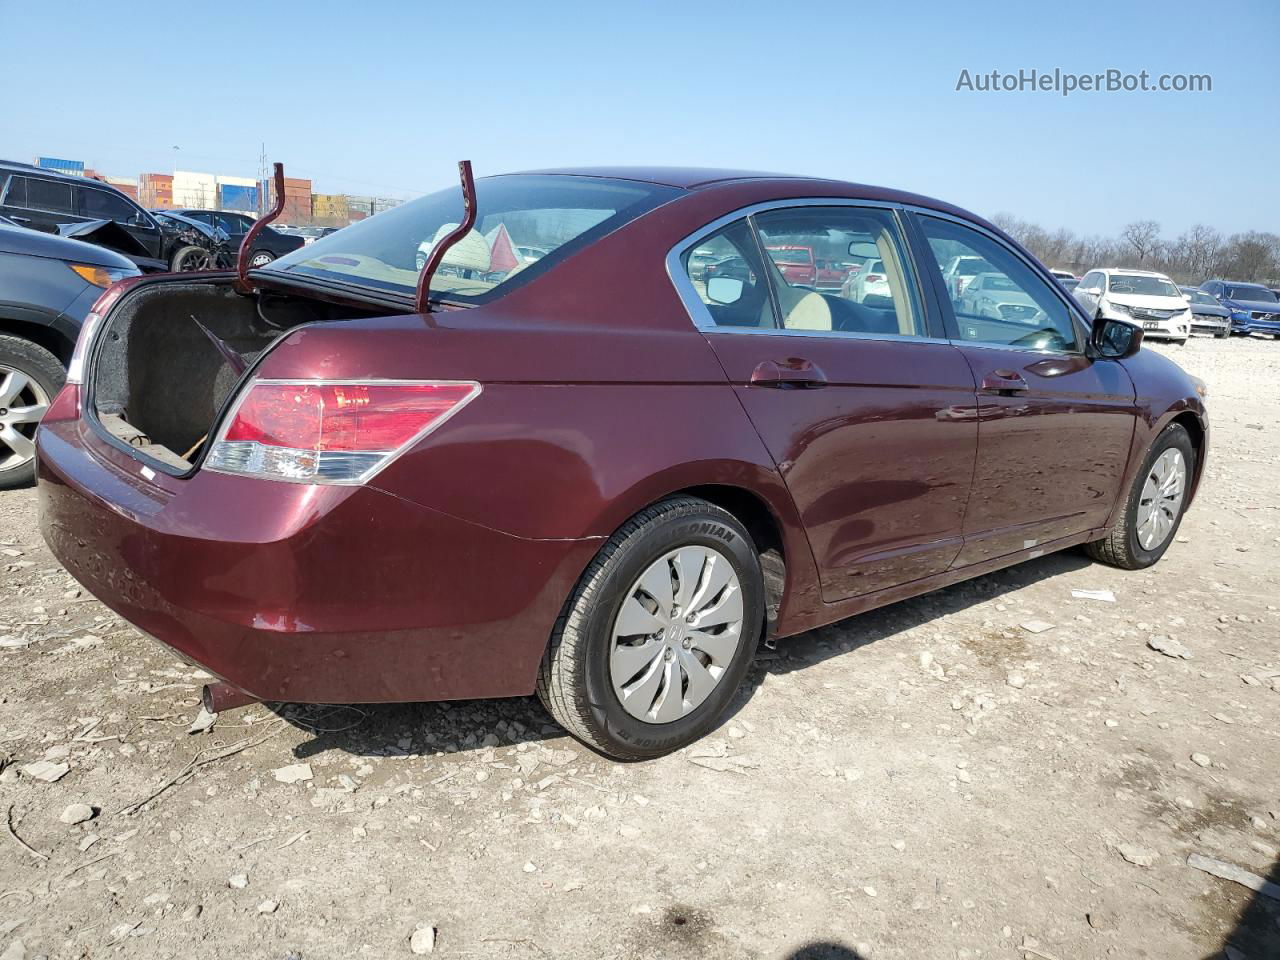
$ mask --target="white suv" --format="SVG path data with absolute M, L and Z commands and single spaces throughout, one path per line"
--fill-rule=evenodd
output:
M 1169 339 L 1185 344 L 1190 334 L 1192 314 L 1188 301 L 1169 278 L 1157 272 L 1115 268 L 1089 270 L 1073 292 L 1090 316 L 1124 320 L 1142 328 L 1146 337 Z

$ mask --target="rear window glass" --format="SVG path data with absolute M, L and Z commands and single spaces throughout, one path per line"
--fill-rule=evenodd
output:
M 448 251 L 432 279 L 430 293 L 443 299 L 468 303 L 482 303 L 539 274 L 580 248 L 682 192 L 674 188 L 637 182 L 588 177 L 516 175 L 487 178 L 476 182 L 477 216 L 475 228 Z M 456 185 L 360 221 L 272 262 L 264 271 L 308 276 L 405 295 L 414 293 L 419 275 L 432 249 L 463 217 L 462 191 Z

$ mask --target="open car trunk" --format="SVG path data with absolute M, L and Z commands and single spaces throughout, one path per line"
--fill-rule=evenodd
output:
M 189 470 L 213 428 L 221 408 L 247 368 L 280 337 L 303 323 L 344 320 L 373 314 L 308 298 L 238 294 L 229 283 L 192 282 L 159 284 L 139 289 L 120 303 L 99 335 L 92 376 L 91 400 L 98 422 L 116 439 L 174 469 Z M 240 358 L 239 369 L 223 351 Z M 221 341 L 221 349 L 209 333 Z

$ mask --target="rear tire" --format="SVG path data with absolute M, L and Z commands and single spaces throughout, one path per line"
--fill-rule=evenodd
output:
M 1149 567 L 1160 559 L 1175 537 L 1185 510 L 1195 466 L 1195 453 L 1187 429 L 1176 423 L 1165 428 L 1151 446 L 1140 470 L 1134 479 L 1122 510 L 1105 538 L 1085 544 L 1086 553 L 1095 560 L 1123 569 L 1134 570 Z M 1177 460 L 1169 451 L 1175 451 L 1181 458 L 1179 496 L 1171 514 L 1164 506 L 1170 503 L 1161 479 L 1161 465 Z M 1162 514 L 1156 518 L 1158 538 L 1144 542 L 1139 529 L 1151 530 L 1142 523 L 1154 512 Z
M 253 253 L 249 260 L 249 264 L 250 268 L 258 268 L 263 267 L 270 263 L 275 259 L 275 255 L 268 251 L 264 250 L 258 250 Z
M 539 698 L 554 718 L 583 743 L 611 757 L 628 760 L 658 757 L 698 740 L 716 726 L 750 666 L 764 625 L 765 593 L 758 553 L 745 528 L 731 514 L 699 498 L 679 495 L 652 505 L 628 520 L 607 542 L 583 574 L 557 622 L 541 666 L 537 686 Z M 711 614 L 718 609 L 722 618 L 735 590 L 742 605 L 738 625 L 712 637 Z M 645 627 L 641 632 L 627 631 L 628 614 L 637 615 Z M 681 588 L 685 557 L 697 558 L 697 566 L 689 563 L 688 589 Z M 668 612 L 646 583 L 677 605 Z M 694 625 L 705 612 L 708 630 L 700 634 Z M 676 699 L 668 703 L 673 674 Z
M 13 489 L 29 485 L 35 478 L 34 436 L 39 416 L 43 414 L 65 381 L 65 371 L 60 361 L 46 349 L 20 337 L 0 335 L 0 490 Z

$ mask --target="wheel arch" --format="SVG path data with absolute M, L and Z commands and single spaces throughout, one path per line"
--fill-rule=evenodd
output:
M 66 367 L 74 348 L 74 342 L 70 340 L 53 325 L 14 318 L 0 313 L 0 335 L 14 336 L 31 342 L 53 354 Z
M 1187 507 L 1192 503 L 1198 490 L 1203 474 L 1207 450 L 1207 426 L 1201 415 L 1190 409 L 1185 409 L 1170 416 L 1155 434 L 1157 436 L 1170 424 L 1179 424 L 1187 431 L 1195 454 L 1195 467 L 1187 499 Z
M 797 631 L 788 625 L 807 620 L 820 600 L 817 572 L 809 542 L 791 496 L 775 472 L 748 462 L 710 468 L 710 464 L 683 464 L 637 485 L 625 496 L 619 497 L 598 521 L 597 527 L 607 537 L 624 525 L 629 518 L 660 501 L 679 495 L 695 496 L 726 510 L 742 523 L 752 537 L 765 574 L 769 635 L 785 636 Z
M 1113 506 L 1103 529 L 1111 527 L 1123 509 L 1129 492 L 1152 446 L 1164 430 L 1175 422 L 1187 429 L 1195 455 L 1194 471 L 1190 481 L 1185 508 L 1189 508 L 1196 494 L 1203 474 L 1207 453 L 1209 426 L 1204 406 L 1196 396 L 1176 400 L 1156 416 L 1153 408 L 1148 408 L 1140 414 L 1132 441 L 1128 463 Z

